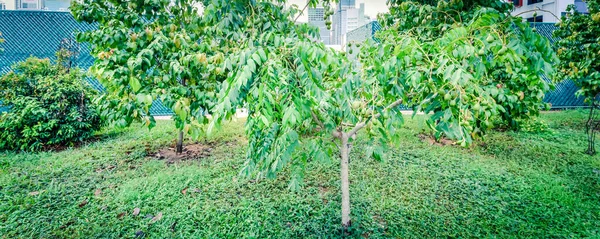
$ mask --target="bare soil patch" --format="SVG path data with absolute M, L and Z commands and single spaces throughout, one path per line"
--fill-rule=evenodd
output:
M 454 145 L 454 142 L 451 140 L 444 137 L 443 137 L 438 140 L 436 140 L 434 136 L 426 134 L 419 134 L 418 136 L 420 140 L 429 144 L 429 145 L 446 146 L 450 145 Z
M 176 153 L 176 148 L 172 146 L 167 147 L 159 150 L 154 153 L 148 155 L 151 157 L 160 160 L 164 160 L 168 164 L 172 164 L 181 162 L 186 161 L 195 160 L 199 160 L 210 156 L 214 148 L 214 144 L 210 143 L 207 144 L 197 143 L 183 145 L 185 146 L 181 154 Z

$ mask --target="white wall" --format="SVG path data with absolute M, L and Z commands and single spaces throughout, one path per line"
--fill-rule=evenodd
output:
M 1 2 L 5 3 L 6 9 L 4 10 L 14 10 L 16 9 L 15 0 L 0 0 L 0 2 Z
M 521 13 L 524 14 L 520 15 L 523 19 L 532 18 L 534 14 L 533 12 L 524 13 L 522 12 L 532 11 L 530 10 L 540 9 L 551 12 L 551 13 L 539 11 L 537 13 L 538 16 L 543 16 L 543 22 L 556 22 L 560 21 L 561 13 L 565 11 L 568 5 L 574 4 L 574 0 L 545 0 L 541 3 L 539 3 L 528 5 L 527 0 L 523 0 L 523 6 L 515 8 L 513 15 L 517 15 Z

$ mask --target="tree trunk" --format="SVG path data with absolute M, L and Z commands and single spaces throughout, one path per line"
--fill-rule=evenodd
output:
M 342 143 L 340 147 L 341 154 L 340 157 L 340 165 L 341 171 L 340 173 L 341 177 L 342 205 L 342 225 L 345 230 L 351 225 L 350 214 L 350 203 L 349 180 L 349 159 L 350 147 L 348 141 L 348 134 L 342 133 L 341 139 Z
M 597 104 L 593 103 L 592 104 L 586 126 L 586 131 L 588 138 L 588 148 L 586 152 L 586 153 L 590 155 L 594 155 L 596 153 L 595 148 L 595 135 L 594 130 L 595 132 L 594 125 L 595 127 L 594 121 L 595 115 L 594 111 Z
M 184 134 L 182 130 L 180 130 L 178 134 L 178 138 L 176 146 L 176 153 L 178 154 L 182 154 L 183 152 L 183 136 Z
M 182 154 L 183 152 L 183 139 L 184 133 L 181 129 L 179 132 L 178 139 L 176 147 L 176 154 Z M 187 79 L 183 78 L 181 84 L 184 86 L 186 86 L 186 80 Z M 180 119 L 183 120 L 185 123 L 185 119 Z

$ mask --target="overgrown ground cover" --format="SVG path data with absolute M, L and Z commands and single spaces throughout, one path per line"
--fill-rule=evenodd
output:
M 174 143 L 176 129 L 171 122 L 160 122 L 152 131 L 139 127 L 124 130 L 110 129 L 99 134 L 100 140 L 80 148 L 54 153 L 22 154 L 0 152 L 0 235 L 4 238 L 96 238 L 139 237 L 162 238 L 184 237 L 191 238 L 334 238 L 341 237 L 339 211 L 340 206 L 338 162 L 310 163 L 303 190 L 296 192 L 287 191 L 289 179 L 283 171 L 275 181 L 256 181 L 239 178 L 238 173 L 244 162 L 246 141 L 243 135 L 243 122 L 230 122 L 219 135 L 200 141 L 212 145 L 211 157 L 171 164 L 149 157 L 150 153 Z M 475 238 L 486 237 L 509 238 L 563 238 L 600 237 L 600 158 L 584 154 L 586 139 L 584 129 L 585 111 L 566 111 L 545 114 L 541 117 L 550 125 L 550 132 L 536 133 L 496 132 L 470 148 L 431 145 L 417 136 L 425 126 L 421 119 L 409 120 L 401 132 L 403 142 L 381 162 L 365 158 L 361 148 L 370 143 L 363 139 L 356 147 L 351 164 L 352 224 L 349 237 L 378 238 Z M 140 208 L 139 215 L 134 215 L 134 208 Z

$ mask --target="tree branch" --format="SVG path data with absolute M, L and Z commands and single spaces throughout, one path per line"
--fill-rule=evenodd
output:
M 310 112 L 313 119 L 321 128 L 322 129 L 324 130 L 325 128 L 324 124 L 322 122 L 315 113 L 311 110 Z
M 514 15 L 514 17 L 516 17 L 527 13 L 540 11 L 541 12 L 549 13 L 555 17 L 558 21 L 561 21 L 561 17 L 560 19 L 557 15 L 556 16 L 553 12 L 541 9 L 538 7 L 535 8 L 535 9 L 522 12 L 518 14 Z
M 348 137 L 352 137 L 353 136 L 360 130 L 365 127 L 367 123 L 374 119 L 378 118 L 382 115 L 379 113 L 376 114 L 372 116 L 374 117 L 369 118 L 367 121 L 359 123 L 348 133 L 347 134 Z M 402 99 L 400 99 L 387 106 L 384 110 L 384 111 L 388 110 L 392 108 L 396 107 L 402 103 Z
M 301 11 L 297 17 L 295 18 L 294 22 L 295 24 L 300 17 L 301 16 L 303 15 L 304 11 L 308 8 L 310 1 L 307 1 L 307 3 L 303 9 Z

